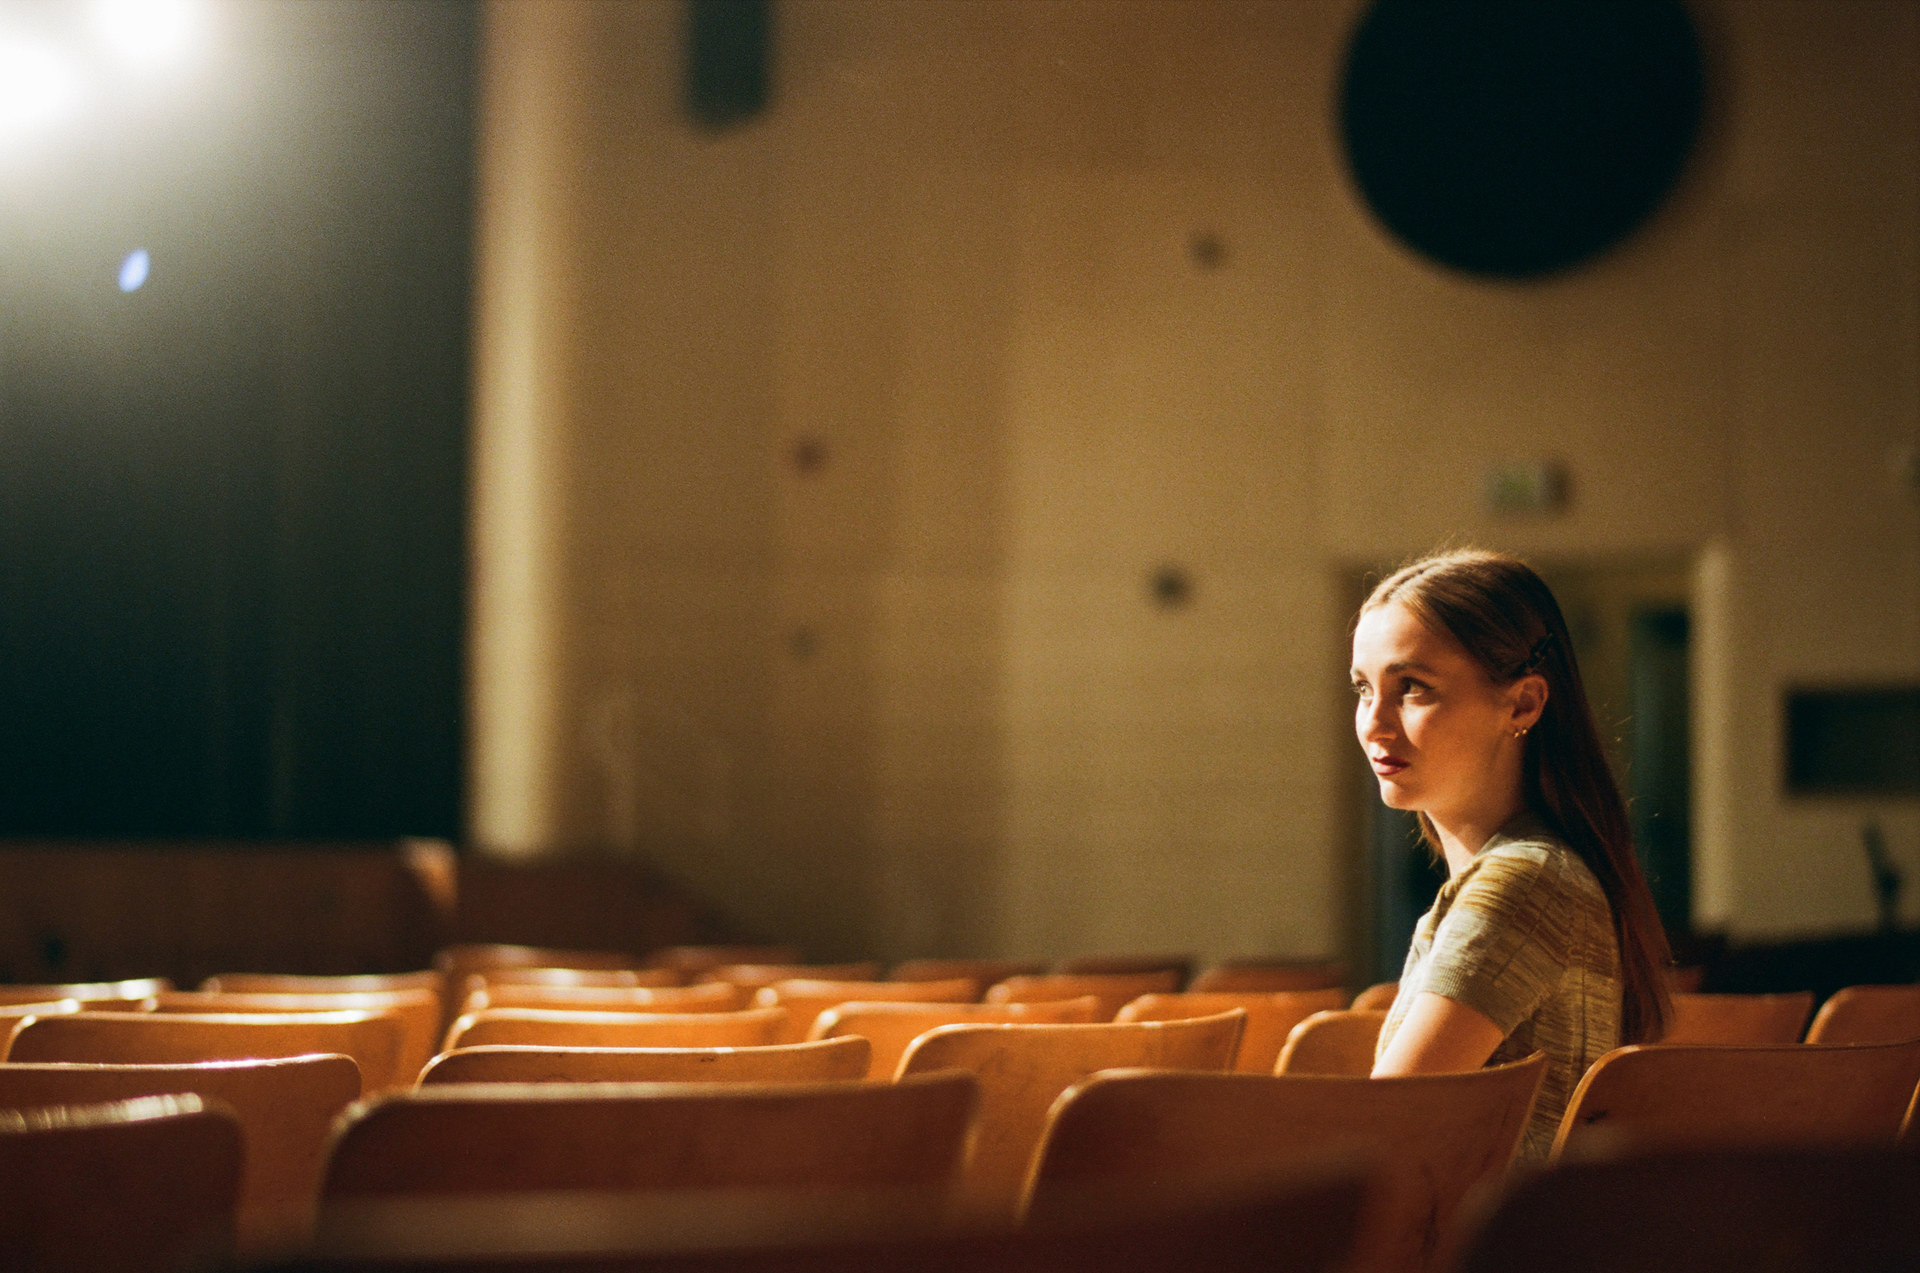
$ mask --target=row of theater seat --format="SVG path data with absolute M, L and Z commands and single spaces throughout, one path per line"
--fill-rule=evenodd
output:
M 1351 1077 L 1307 1077 L 1305 1065 L 1244 1064 L 1255 1018 L 1293 1018 L 1292 1043 L 1322 1033 L 1364 1036 L 1365 1045 L 1321 1068 L 1364 1074 L 1379 1013 L 1319 1009 L 1346 997 L 1333 990 L 1238 994 L 1158 990 L 1111 1013 L 1096 995 L 1018 1003 L 1002 981 L 999 1003 L 975 1004 L 976 981 L 950 976 L 935 1002 L 841 1002 L 892 985 L 782 976 L 751 988 L 761 1006 L 740 1008 L 748 986 L 709 981 L 705 1011 L 657 1012 L 668 986 L 583 986 L 567 975 L 642 969 L 552 969 L 531 978 L 445 960 L 438 970 L 374 980 L 220 978 L 200 993 L 119 984 L 103 1001 L 148 1011 L 80 1011 L 76 1000 L 21 1016 L 0 1079 L 0 1107 L 33 1110 L 149 1093 L 219 1106 L 178 1115 L 233 1120 L 246 1147 L 238 1194 L 242 1250 L 255 1254 L 301 1247 L 324 1193 L 333 1241 L 418 1231 L 417 1195 L 619 1191 L 811 1184 L 901 1196 L 882 1209 L 897 1222 L 950 1206 L 978 1221 L 1057 1220 L 1153 1179 L 1155 1198 L 1251 1178 L 1333 1152 L 1395 1161 L 1427 1185 L 1387 1191 L 1418 1205 L 1363 1227 L 1375 1267 L 1431 1267 L 1438 1257 L 1432 1217 L 1452 1214 L 1468 1186 L 1502 1174 L 1538 1085 L 1538 1062 L 1440 1078 L 1355 1084 Z M 1870 1002 L 1875 1028 L 1914 1043 L 1771 1048 L 1673 1047 L 1623 1050 L 1589 1073 L 1555 1153 L 1591 1130 L 1650 1129 L 1686 1140 L 1749 1138 L 1894 1142 L 1920 1082 L 1920 988 L 1859 988 L 1828 1003 Z M 580 1046 L 566 1030 L 710 1025 L 751 1019 L 761 1032 L 742 1044 L 637 1049 Z M 525 991 L 630 995 L 619 1012 L 492 1006 Z M 536 1044 L 479 1042 L 415 1066 L 422 1045 L 465 1044 L 488 1024 L 547 1031 Z M 847 1166 L 884 1142 L 926 1153 L 912 1171 L 893 1159 L 846 1180 L 810 1154 Z M 955 1021 L 908 1044 L 901 1036 L 932 1012 Z M 537 1088 L 471 1086 L 475 1080 L 563 1079 Z M 604 1082 L 642 1077 L 698 1081 L 665 1089 Z M 857 1130 L 863 1102 L 892 1133 Z M 898 1062 L 875 1062 L 891 1026 Z M 1125 980 L 1142 970 L 1065 975 Z M 337 1008 L 337 995 L 366 996 L 358 1007 Z M 802 1115 L 832 1110 L 823 1131 Z M 867 1072 L 900 1082 L 846 1082 Z M 208 1056 L 288 1059 L 210 1062 Z

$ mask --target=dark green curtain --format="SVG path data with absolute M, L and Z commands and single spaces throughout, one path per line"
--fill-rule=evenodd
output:
M 10 155 L 0 205 L 0 836 L 338 837 L 459 834 L 464 490 L 475 10 L 452 0 L 216 5 L 214 50 L 178 78 L 106 85 L 53 144 Z M 137 247 L 151 255 L 149 281 L 130 293 L 118 286 L 119 264 Z M 46 6 L 47 24 L 81 6 Z M 48 35 L 79 41 L 78 25 Z

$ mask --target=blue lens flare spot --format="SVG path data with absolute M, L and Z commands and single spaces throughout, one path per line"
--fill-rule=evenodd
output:
M 118 284 L 121 292 L 130 293 L 139 289 L 148 279 L 150 271 L 150 257 L 146 249 L 136 249 L 128 254 L 120 265 L 118 276 Z

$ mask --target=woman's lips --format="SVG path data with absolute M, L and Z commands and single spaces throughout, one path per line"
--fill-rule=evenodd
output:
M 1409 762 L 1389 756 L 1370 757 L 1372 766 L 1377 775 L 1381 777 L 1389 777 L 1397 774 L 1408 767 Z

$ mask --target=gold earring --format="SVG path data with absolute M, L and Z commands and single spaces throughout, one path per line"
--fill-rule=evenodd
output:
M 1513 736 L 1516 738 L 1523 738 L 1529 731 L 1529 727 L 1522 727 L 1516 730 L 1515 729 Z

